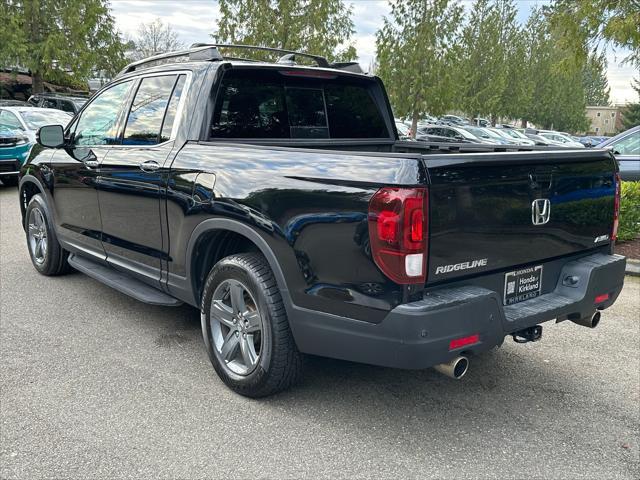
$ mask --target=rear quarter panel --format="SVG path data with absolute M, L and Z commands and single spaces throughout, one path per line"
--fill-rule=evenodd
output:
M 382 185 L 413 185 L 426 183 L 426 174 L 419 158 L 389 154 L 355 154 L 346 152 L 210 143 L 189 143 L 179 153 L 171 168 L 168 186 L 167 214 L 171 262 L 169 266 L 170 275 L 186 276 L 189 261 L 185 253 L 193 231 L 204 220 L 212 218 L 229 218 L 249 226 L 266 241 L 280 263 L 293 303 L 299 306 L 373 322 L 381 321 L 386 313 L 402 301 L 403 288 L 387 280 L 372 261 L 370 256 L 367 217 L 369 199 Z M 212 202 L 198 203 L 193 197 L 195 176 L 201 171 L 216 175 Z

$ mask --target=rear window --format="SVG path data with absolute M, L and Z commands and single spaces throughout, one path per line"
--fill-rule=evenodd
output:
M 303 78 L 286 75 L 270 70 L 239 70 L 231 70 L 225 74 L 218 91 L 210 131 L 210 138 L 258 138 L 271 139 L 386 138 L 390 136 L 381 113 L 371 91 L 370 82 L 345 77 L 331 78 Z

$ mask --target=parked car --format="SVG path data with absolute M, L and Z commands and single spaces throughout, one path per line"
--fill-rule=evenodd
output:
M 527 145 L 531 146 L 535 145 L 535 141 L 528 138 L 523 134 L 512 128 L 493 128 L 489 130 L 494 131 L 500 135 L 516 144 L 523 145 Z
M 615 156 L 620 166 L 620 173 L 622 180 L 631 181 L 640 181 L 640 125 L 639 125 L 606 140 L 598 145 L 597 148 L 606 148 L 611 150 Z
M 469 121 L 461 117 L 454 115 L 445 115 L 441 117 L 440 118 L 438 122 L 442 124 L 454 126 L 459 126 L 468 125 Z
M 490 144 L 505 145 L 511 145 L 515 144 L 515 142 L 505 138 L 497 133 L 492 131 L 491 129 L 481 127 L 469 126 L 465 126 L 464 129 L 469 132 L 473 135 L 478 138 L 484 143 Z
M 83 97 L 50 93 L 42 93 L 33 95 L 28 99 L 28 103 L 34 106 L 61 110 L 72 114 L 76 114 L 86 102 L 87 98 Z
M 30 151 L 36 141 L 36 132 L 42 125 L 57 124 L 66 126 L 71 118 L 69 114 L 54 110 L 30 107 L 0 107 L 0 179 L 4 185 L 12 185 L 17 183 L 20 168 L 26 161 Z
M 473 118 L 471 124 L 477 126 L 482 127 L 486 127 L 491 126 L 491 122 L 487 119 L 478 117 L 474 118 Z
M 435 125 L 431 126 L 428 126 L 418 130 L 418 138 L 427 135 L 447 138 L 449 142 L 460 143 L 491 143 L 475 136 L 464 128 L 448 125 Z
M 402 122 L 396 121 L 395 120 L 395 125 L 398 132 L 398 135 L 401 140 L 411 140 L 411 130 L 409 126 Z
M 554 131 L 541 130 L 537 133 L 543 137 L 551 140 L 566 147 L 577 148 L 586 148 L 583 144 L 575 140 L 568 135 L 563 133 Z
M 523 133 L 528 138 L 534 141 L 536 146 L 546 146 L 553 147 L 566 148 L 564 143 L 557 142 L 549 138 L 544 137 L 538 134 L 537 130 L 526 128 Z
M 611 137 L 603 136 L 583 136 L 578 138 L 578 141 L 588 148 L 593 147 L 605 141 Z
M 26 102 L 18 100 L 8 99 L 0 99 L 0 107 L 11 106 L 28 106 L 30 105 Z
M 574 151 L 499 153 L 492 145 L 460 145 L 458 151 L 444 153 L 420 142 L 399 142 L 392 125 L 393 118 L 381 80 L 313 55 L 318 67 L 223 58 L 219 47 L 203 45 L 186 52 L 158 56 L 131 64 L 95 96 L 64 130 L 60 125 L 41 127 L 38 136 L 41 148 L 22 169 L 19 196 L 28 251 L 34 268 L 43 275 L 61 275 L 72 267 L 128 295 L 153 305 L 178 305 L 183 302 L 200 309 L 204 342 L 212 365 L 224 383 L 243 396 L 261 397 L 287 388 L 301 377 L 304 353 L 397 368 L 434 368 L 455 379 L 466 373 L 470 356 L 497 347 L 507 335 L 522 343 L 541 339 L 543 321 L 569 321 L 595 328 L 603 311 L 614 303 L 624 285 L 625 257 L 611 254 L 616 234 L 620 187 L 614 156 L 606 150 Z M 576 335 L 568 329 L 555 329 L 557 334 Z

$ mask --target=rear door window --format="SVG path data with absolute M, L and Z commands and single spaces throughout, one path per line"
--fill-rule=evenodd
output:
M 169 101 L 177 79 L 177 75 L 164 75 L 143 78 L 134 97 L 127 119 L 123 137 L 123 145 L 154 145 L 160 142 L 163 122 Z
M 253 138 L 278 139 L 313 138 L 317 139 L 340 138 L 390 138 L 389 133 L 382 114 L 372 94 L 370 82 L 338 76 L 316 78 L 288 76 L 273 70 L 261 70 L 237 69 L 226 73 L 217 92 L 216 103 L 212 119 L 210 133 L 210 138 Z

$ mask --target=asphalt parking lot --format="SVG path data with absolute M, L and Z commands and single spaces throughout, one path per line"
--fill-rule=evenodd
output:
M 570 323 L 545 324 L 542 342 L 520 346 L 507 339 L 503 347 L 471 360 L 470 373 L 460 382 L 453 381 L 433 371 L 400 371 L 310 357 L 304 383 L 289 392 L 259 401 L 246 399 L 229 391 L 214 374 L 202 345 L 198 312 L 190 307 L 160 308 L 139 303 L 78 273 L 58 278 L 40 277 L 31 266 L 20 224 L 16 188 L 0 188 L 0 477 L 5 478 L 391 478 L 640 478 L 640 279 L 629 277 L 618 304 L 605 312 L 600 326 L 593 331 Z

